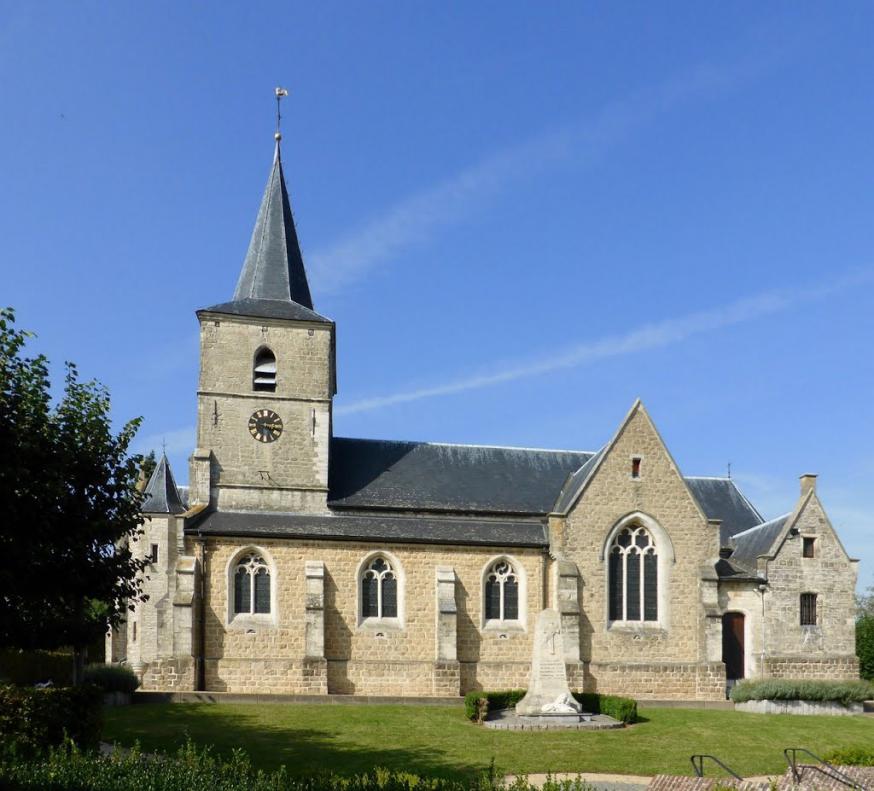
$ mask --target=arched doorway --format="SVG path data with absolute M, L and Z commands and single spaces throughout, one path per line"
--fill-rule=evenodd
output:
M 726 668 L 727 689 L 728 693 L 737 681 L 745 677 L 745 617 L 743 613 L 735 612 L 728 612 L 723 615 L 722 622 L 723 661 Z

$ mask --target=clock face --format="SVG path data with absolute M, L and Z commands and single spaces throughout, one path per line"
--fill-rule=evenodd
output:
M 283 429 L 283 424 L 281 419 L 278 414 L 271 410 L 267 409 L 262 409 L 253 413 L 248 422 L 248 428 L 250 433 L 255 440 L 266 443 L 273 442 L 279 438 Z

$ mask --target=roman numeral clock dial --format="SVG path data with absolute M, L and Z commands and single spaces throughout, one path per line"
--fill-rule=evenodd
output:
M 248 422 L 248 428 L 251 435 L 255 440 L 265 443 L 273 442 L 279 438 L 283 430 L 283 424 L 279 415 L 273 411 L 268 409 L 262 409 L 253 413 Z

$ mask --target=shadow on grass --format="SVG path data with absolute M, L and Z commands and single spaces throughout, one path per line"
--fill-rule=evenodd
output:
M 422 775 L 459 779 L 468 779 L 488 769 L 488 764 L 465 761 L 434 744 L 424 746 L 395 744 L 390 723 L 381 724 L 379 707 L 317 707 L 321 728 L 306 727 L 308 705 L 298 705 L 293 708 L 271 704 L 230 706 L 206 704 L 139 704 L 116 710 L 107 718 L 103 739 L 128 748 L 138 741 L 144 752 L 173 753 L 189 739 L 200 747 L 211 746 L 217 754 L 227 757 L 233 749 L 241 748 L 249 755 L 254 766 L 266 770 L 285 765 L 290 775 L 329 773 L 352 775 L 380 767 Z M 439 723 L 429 723 L 422 717 L 423 731 L 440 729 Z M 373 747 L 374 736 L 384 729 L 386 734 L 377 747 Z M 338 724 L 336 733 L 325 720 L 326 713 Z M 450 711 L 463 720 L 461 709 Z M 358 734 L 368 743 L 356 744 Z

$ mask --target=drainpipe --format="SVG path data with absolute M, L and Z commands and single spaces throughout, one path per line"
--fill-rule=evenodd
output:
M 205 604 L 207 569 L 207 563 L 206 540 L 199 532 L 198 537 L 198 544 L 200 548 L 201 569 L 199 590 L 198 613 L 198 626 L 197 655 L 195 659 L 195 691 L 205 691 L 205 637 L 206 633 L 205 624 Z
M 766 626 L 765 617 L 766 613 L 765 606 L 765 595 L 768 589 L 767 584 L 760 584 L 758 587 L 762 602 L 761 625 L 761 647 L 760 676 L 766 677 L 766 667 L 765 663 L 766 649 Z

